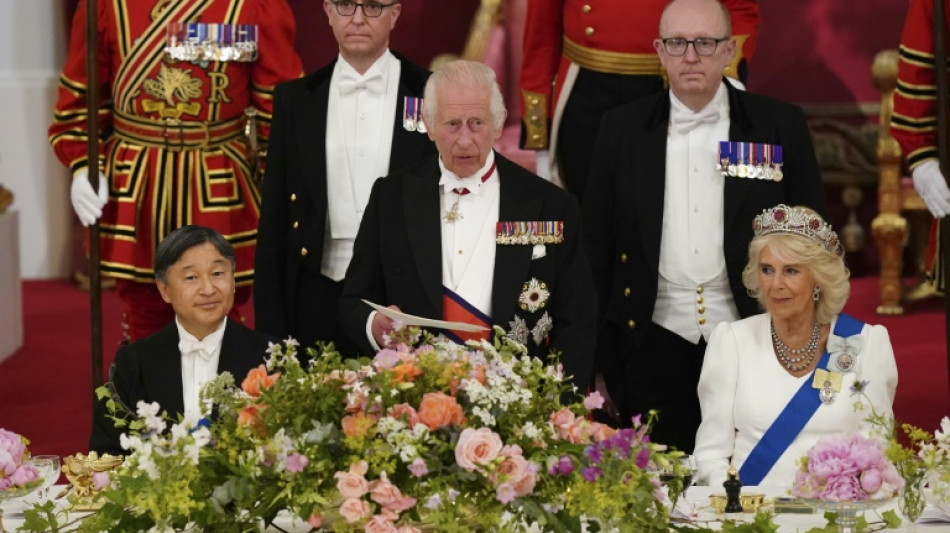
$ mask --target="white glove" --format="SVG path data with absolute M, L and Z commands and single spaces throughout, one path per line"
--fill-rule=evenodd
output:
M 950 213 L 950 188 L 940 170 L 938 160 L 930 159 L 915 168 L 912 173 L 914 187 L 934 217 L 941 218 Z
M 84 168 L 75 172 L 71 186 L 71 202 L 74 210 L 84 227 L 92 225 L 101 217 L 103 208 L 108 201 L 108 187 L 105 176 L 99 171 L 98 193 L 94 191 L 88 179 L 88 169 Z

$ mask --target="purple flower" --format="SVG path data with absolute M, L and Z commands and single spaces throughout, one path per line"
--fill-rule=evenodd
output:
M 557 464 L 558 471 L 562 475 L 569 475 L 574 469 L 574 464 L 572 460 L 569 456 L 565 455 L 561 456 Z
M 581 473 L 585 480 L 589 482 L 593 482 L 604 474 L 598 466 L 591 465 L 583 469 Z
M 428 474 L 428 469 L 427 465 L 423 459 L 417 457 L 413 461 L 408 468 L 415 477 L 420 478 Z
M 600 409 L 603 405 L 605 401 L 604 397 L 600 393 L 599 391 L 594 391 L 585 398 L 583 403 L 586 409 L 591 410 L 596 409 Z
M 856 381 L 852 384 L 850 388 L 851 392 L 851 396 L 855 396 L 855 395 L 863 393 L 868 384 L 869 384 L 869 380 L 864 380 L 860 381 Z
M 294 473 L 298 473 L 302 471 L 306 467 L 310 460 L 305 456 L 298 453 L 294 453 L 286 458 L 286 466 L 287 470 Z
M 599 463 L 602 459 L 603 454 L 602 450 L 600 446 L 596 444 L 591 444 L 585 448 L 584 453 L 589 459 L 595 463 Z
M 635 460 L 636 466 L 642 470 L 646 468 L 649 462 L 650 454 L 650 449 L 645 447 L 640 449 Z

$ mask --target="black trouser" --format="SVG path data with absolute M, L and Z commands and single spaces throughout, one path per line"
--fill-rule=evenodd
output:
M 701 419 L 697 388 L 706 346 L 705 339 L 694 345 L 678 335 L 652 323 L 641 346 L 636 349 L 628 349 L 618 359 L 623 362 L 620 371 L 606 377 L 610 393 L 621 414 L 621 420 L 628 424 L 632 415 L 643 414 L 646 421 L 646 413 L 651 409 L 659 410 L 659 417 L 652 431 L 651 441 L 672 446 L 691 454 Z
M 662 77 L 656 76 L 611 74 L 597 72 L 581 68 L 576 79 L 564 109 L 559 126 L 556 157 L 561 178 L 566 188 L 581 201 L 587 180 L 597 135 L 602 117 L 607 111 L 663 90 Z
M 345 357 L 355 357 L 359 354 L 357 347 L 348 337 L 339 324 L 338 313 L 338 306 L 344 283 L 342 280 L 338 282 L 319 274 L 315 274 L 304 269 L 298 275 L 295 317 L 293 327 L 293 336 L 301 343 L 302 347 L 311 346 L 317 341 L 332 341 L 339 352 Z

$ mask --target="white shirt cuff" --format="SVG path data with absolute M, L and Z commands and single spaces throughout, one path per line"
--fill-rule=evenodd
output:
M 381 348 L 376 341 L 373 334 L 372 329 L 372 324 L 374 319 L 378 312 L 374 310 L 369 314 L 366 324 L 366 334 L 370 344 L 375 351 L 379 351 Z

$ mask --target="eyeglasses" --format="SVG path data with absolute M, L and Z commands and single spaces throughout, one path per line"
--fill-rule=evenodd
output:
M 332 1 L 339 15 L 344 16 L 354 16 L 358 7 L 362 9 L 364 16 L 368 18 L 376 18 L 380 16 L 385 8 L 388 8 L 400 3 L 398 1 L 387 4 L 376 2 L 367 2 L 359 3 L 348 0 Z
M 713 38 L 704 37 L 691 40 L 680 38 L 669 38 L 661 40 L 665 50 L 670 56 L 683 56 L 687 51 L 689 45 L 692 44 L 697 55 L 702 56 L 711 56 L 716 52 L 719 44 L 726 41 L 730 40 L 730 37 L 720 38 Z

